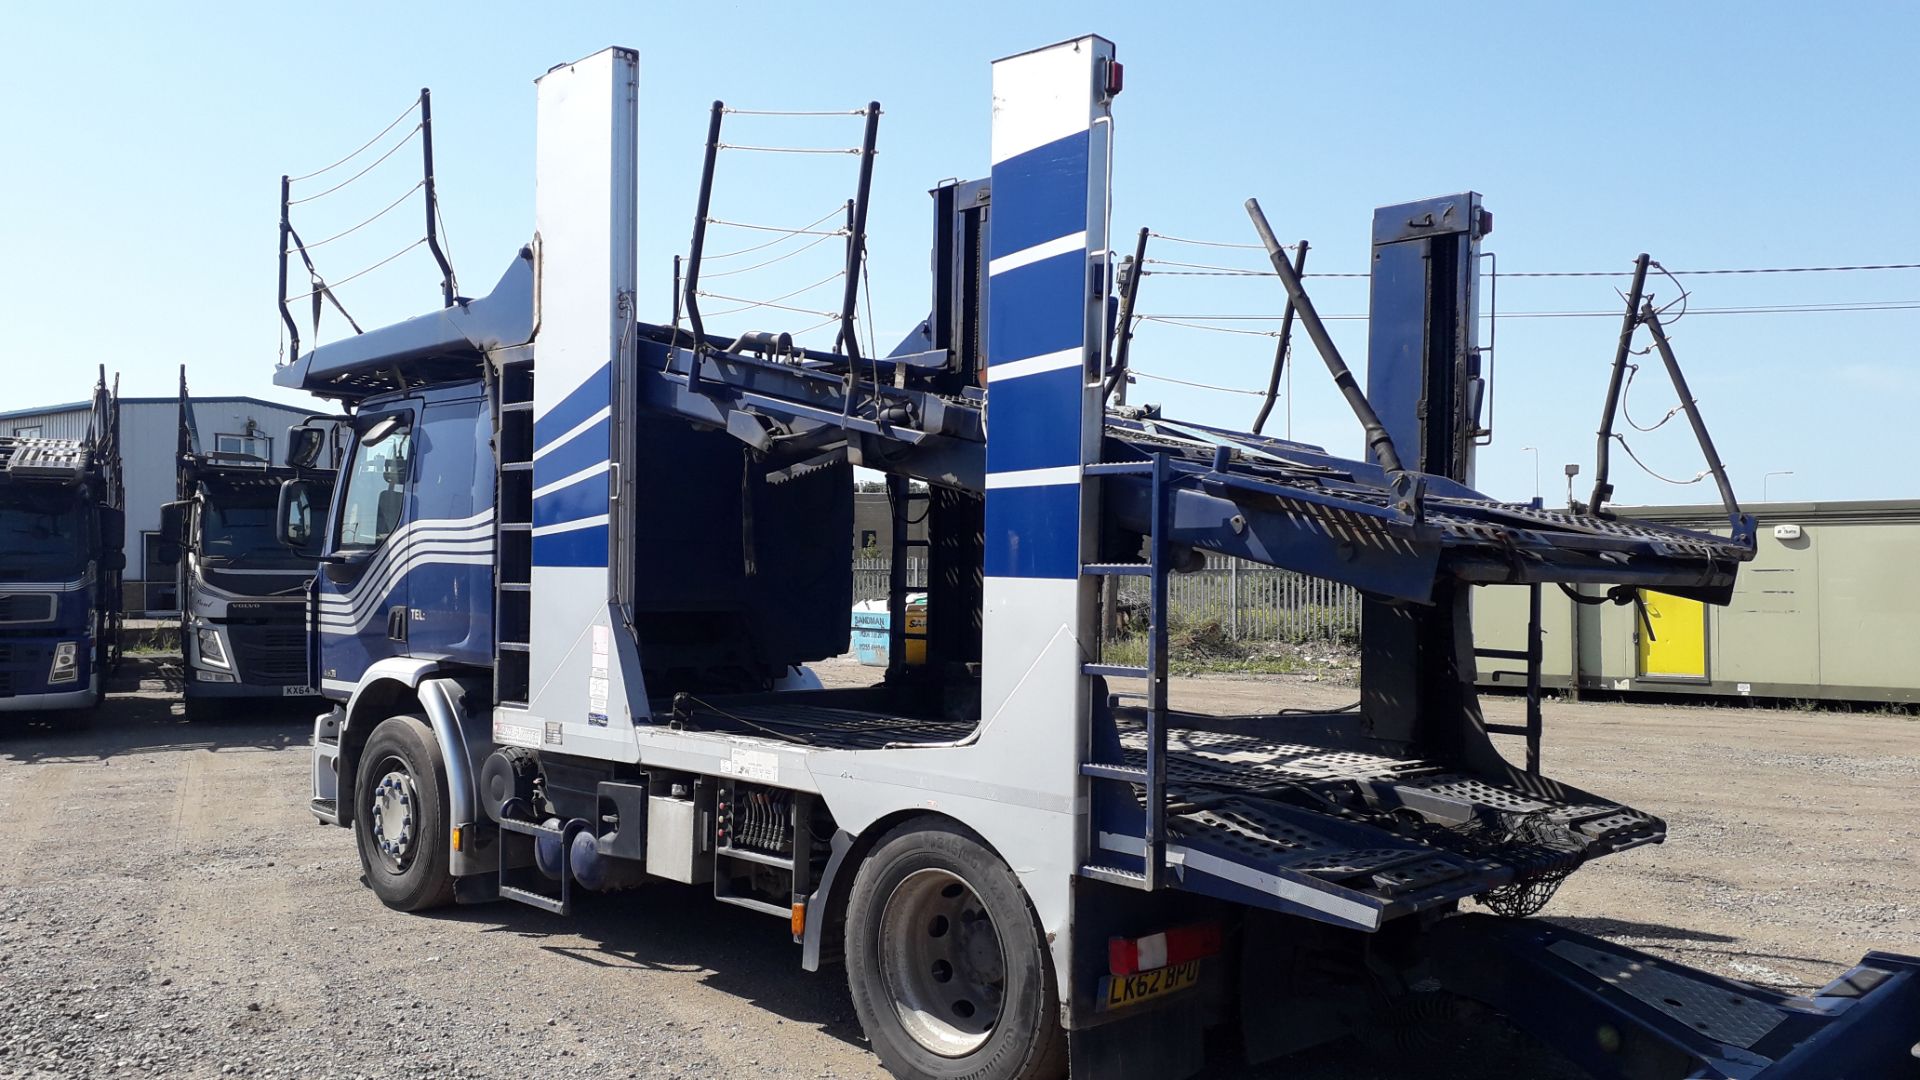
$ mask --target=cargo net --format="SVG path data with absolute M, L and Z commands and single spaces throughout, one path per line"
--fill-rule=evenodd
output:
M 1511 860 L 1516 853 L 1523 855 L 1513 882 L 1477 895 L 1475 899 L 1503 918 L 1524 918 L 1540 912 L 1552 898 L 1564 881 L 1580 864 L 1585 844 L 1579 836 L 1543 811 L 1521 813 L 1500 813 L 1457 830 L 1485 848 Z

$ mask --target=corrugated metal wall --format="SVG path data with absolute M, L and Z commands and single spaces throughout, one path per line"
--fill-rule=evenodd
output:
M 91 414 L 89 405 L 77 408 L 29 415 L 0 420 L 0 435 L 37 434 L 41 438 L 72 439 L 77 440 L 85 437 Z M 39 428 L 38 432 L 32 432 L 32 428 Z

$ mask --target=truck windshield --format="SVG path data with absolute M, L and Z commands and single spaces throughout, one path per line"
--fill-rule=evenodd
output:
M 205 483 L 202 487 L 199 520 L 198 550 L 200 555 L 221 565 L 262 569 L 313 570 L 313 565 L 276 541 L 274 525 L 278 491 L 269 485 L 234 489 Z
M 12 486 L 0 489 L 0 581 L 39 581 L 71 578 L 83 572 L 90 553 L 90 539 L 83 505 L 69 489 L 41 491 L 26 487 Z

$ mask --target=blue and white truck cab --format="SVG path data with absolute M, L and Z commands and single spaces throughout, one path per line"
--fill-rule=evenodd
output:
M 280 544 L 274 526 L 280 488 L 288 479 L 307 478 L 321 491 L 330 490 L 336 463 L 330 458 L 303 466 L 278 465 L 249 454 L 208 450 L 201 445 L 183 366 L 179 397 L 176 499 L 162 508 L 160 561 L 177 565 L 184 706 L 188 718 L 206 718 L 242 699 L 281 699 L 316 695 L 309 671 L 308 590 L 315 573 L 314 562 Z
M 1248 208 L 1279 282 L 1365 432 L 1366 457 L 1106 405 L 1123 370 L 1107 234 L 1115 107 L 1124 76 L 1111 42 L 1089 35 L 994 63 L 989 177 L 936 188 L 932 309 L 925 326 L 888 356 L 866 356 L 854 331 L 878 104 L 862 109 L 861 175 L 847 217 L 841 331 L 832 350 L 804 348 L 778 328 L 719 334 L 699 308 L 708 232 L 733 225 L 711 205 L 727 107 L 715 102 L 693 231 L 671 323 L 641 320 L 636 281 L 638 55 L 613 48 L 539 77 L 534 230 L 491 294 L 301 353 L 274 378 L 348 407 L 351 447 L 331 497 L 305 478 L 283 484 L 277 528 L 321 567 L 312 615 L 326 713 L 315 719 L 312 813 L 352 831 L 371 891 L 399 911 L 502 899 L 568 915 L 578 894 L 680 881 L 789 926 L 804 969 L 842 963 L 858 1016 L 882 1064 L 899 1078 L 1166 1080 L 1202 1069 L 1210 1028 L 1236 1026 L 1248 1057 L 1264 1059 L 1336 1039 L 1374 1010 L 1445 992 L 1493 1005 L 1599 1076 L 1787 1078 L 1911 1075 L 1920 1026 L 1920 959 L 1878 953 L 1804 999 L 1715 977 L 1526 916 L 1586 862 L 1663 840 L 1660 819 L 1541 774 L 1537 706 L 1524 730 L 1491 725 L 1479 710 L 1468 603 L 1475 588 L 1650 587 L 1725 604 L 1753 528 L 1727 489 L 1727 537 L 1620 519 L 1595 500 L 1563 511 L 1493 500 L 1471 488 L 1480 425 L 1479 247 L 1492 222 L 1473 192 L 1382 208 L 1376 214 L 1366 385 L 1347 369 L 1256 204 Z M 1182 711 L 1168 700 L 1167 578 L 1215 551 L 1355 585 L 1366 593 L 1361 700 L 1349 709 L 1221 717 Z M 886 677 L 870 688 L 792 689 L 791 668 L 848 649 L 853 466 L 885 472 L 899 515 L 925 516 L 925 661 L 906 664 L 906 581 L 896 576 Z M 1102 582 L 1143 577 L 1151 597 L 1146 665 L 1103 660 Z M 1628 304 L 1620 354 L 1643 327 L 1665 348 L 1656 312 Z M 1526 764 L 1509 763 L 1492 736 L 1525 735 Z
M 118 444 L 118 398 L 106 385 L 104 370 L 96 387 L 87 435 L 77 440 L 0 437 L 0 711 L 45 711 L 93 707 L 101 701 L 106 676 L 117 657 L 125 528 Z
M 336 489 L 332 478 L 304 477 L 285 486 L 289 508 L 312 505 L 326 528 L 307 541 L 320 560 L 312 607 L 318 686 L 329 697 L 343 699 L 381 672 L 488 667 L 494 658 L 491 601 L 494 579 L 492 441 L 494 413 L 481 380 L 456 380 L 403 393 L 368 396 L 341 427 L 350 435 Z

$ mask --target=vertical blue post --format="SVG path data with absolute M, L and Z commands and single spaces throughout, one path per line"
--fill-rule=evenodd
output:
M 1024 733 L 1017 770 L 1037 770 L 1036 783 L 1072 793 L 1085 744 L 1084 643 L 1092 630 L 1092 596 L 1080 577 L 1094 531 L 1096 509 L 1082 491 L 1082 466 L 1099 454 L 1103 411 L 1101 389 L 1108 259 L 1111 42 L 1089 36 L 996 61 L 993 68 L 992 195 L 988 251 L 987 416 L 983 710 L 989 724 L 1016 726 Z

